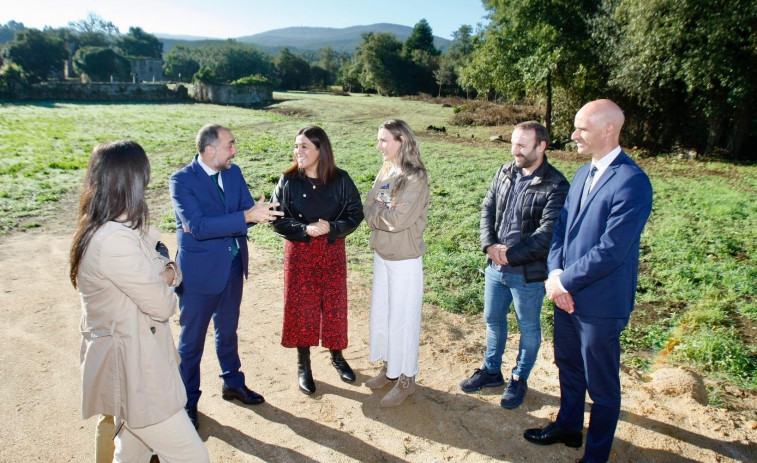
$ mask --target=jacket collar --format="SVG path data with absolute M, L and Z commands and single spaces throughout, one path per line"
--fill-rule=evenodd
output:
M 544 176 L 549 166 L 547 155 L 545 154 L 542 162 L 540 166 L 533 172 L 532 176 L 531 185 L 536 185 L 542 182 Z M 506 174 L 511 181 L 513 181 L 515 177 L 517 167 L 515 165 L 514 161 L 511 161 L 506 171 Z
M 199 161 L 199 155 L 196 154 L 191 165 L 192 170 L 208 193 L 210 195 L 217 198 L 218 202 L 225 207 L 225 203 L 219 193 L 216 185 L 201 163 Z M 227 196 L 231 190 L 225 181 L 232 181 L 224 177 L 224 186 Z
M 620 152 L 607 168 L 597 182 L 591 189 L 583 208 L 577 211 L 579 205 L 579 201 L 575 201 L 571 204 L 569 214 L 573 219 L 569 226 L 569 232 L 585 213 L 593 199 L 607 182 L 615 175 L 616 171 L 622 164 L 626 164 L 630 159 L 622 149 Z M 591 162 L 581 167 L 586 166 L 585 172 L 580 179 L 575 178 L 573 182 L 579 185 L 584 185 L 590 169 Z

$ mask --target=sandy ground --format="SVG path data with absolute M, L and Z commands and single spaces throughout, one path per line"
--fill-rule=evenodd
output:
M 313 368 L 318 390 L 310 398 L 299 392 L 296 381 L 296 352 L 279 345 L 282 317 L 282 261 L 252 247 L 251 276 L 246 284 L 239 330 L 241 359 L 250 387 L 266 396 L 266 404 L 249 407 L 221 400 L 218 367 L 210 334 L 203 362 L 203 395 L 199 405 L 202 437 L 214 462 L 270 461 L 275 462 L 470 462 L 493 461 L 520 462 L 574 462 L 583 452 L 560 445 L 539 448 L 521 438 L 524 428 L 542 426 L 557 415 L 559 388 L 550 342 L 544 342 L 529 383 L 530 389 L 523 407 L 507 411 L 498 406 L 503 387 L 478 394 L 462 394 L 457 384 L 480 363 L 484 345 L 484 326 L 479 317 L 466 318 L 425 306 L 420 361 L 419 388 L 415 395 L 397 409 L 380 409 L 379 401 L 389 388 L 374 392 L 362 385 L 378 368 L 368 363 L 368 334 L 369 280 L 350 274 L 350 345 L 344 353 L 359 378 L 354 386 L 341 382 L 329 361 L 328 351 L 320 348 L 313 350 Z M 71 235 L 39 230 L 0 238 L 0 319 L 0 462 L 92 462 L 94 419 L 80 419 L 79 332 L 80 302 L 67 277 L 67 257 Z M 627 368 L 622 372 L 623 408 L 612 454 L 612 462 L 757 462 L 757 427 L 754 396 L 741 392 L 741 412 L 702 406 L 702 382 L 681 368 L 661 370 L 648 377 Z M 509 342 L 504 365 L 513 365 L 515 336 Z M 175 237 L 166 235 L 165 240 L 173 250 Z M 178 335 L 178 321 L 173 317 L 174 333 Z

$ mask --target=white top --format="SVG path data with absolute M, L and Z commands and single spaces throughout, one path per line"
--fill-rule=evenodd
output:
M 199 154 L 197 158 L 198 162 L 203 169 L 209 176 L 212 176 L 219 172 L 218 179 L 218 184 L 222 190 L 224 190 L 222 176 L 220 175 L 220 171 L 217 171 L 210 167 L 205 164 L 202 160 L 201 156 Z
M 621 151 L 621 147 L 617 145 L 617 147 L 604 156 L 598 161 L 592 160 L 592 166 L 597 168 L 591 185 L 589 191 L 597 184 L 599 179 L 604 172 L 609 166 L 617 157 Z

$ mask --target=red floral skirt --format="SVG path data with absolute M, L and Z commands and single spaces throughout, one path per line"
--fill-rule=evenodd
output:
M 345 239 L 339 239 L 330 244 L 324 235 L 307 242 L 286 241 L 284 259 L 284 319 L 281 344 L 285 347 L 303 347 L 320 345 L 331 350 L 341 350 L 347 348 L 347 297 Z

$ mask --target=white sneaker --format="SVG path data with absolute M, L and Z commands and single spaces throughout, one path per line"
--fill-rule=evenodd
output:
M 414 377 L 408 377 L 403 374 L 401 374 L 396 384 L 380 402 L 380 406 L 385 408 L 397 406 L 404 402 L 405 399 L 414 393 L 417 388 Z

